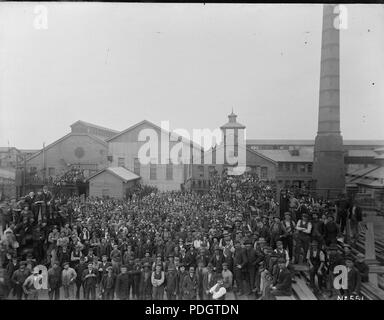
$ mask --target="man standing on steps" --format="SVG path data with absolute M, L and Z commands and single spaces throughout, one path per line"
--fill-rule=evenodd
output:
M 362 211 L 361 207 L 359 207 L 355 201 L 354 201 L 352 206 L 348 209 L 348 218 L 350 225 L 350 233 L 351 243 L 356 244 L 359 234 L 359 225 L 362 220 Z

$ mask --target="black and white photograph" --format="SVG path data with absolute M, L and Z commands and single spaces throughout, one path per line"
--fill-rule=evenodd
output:
M 144 302 L 147 319 L 155 315 L 181 318 L 185 315 L 238 314 L 241 303 L 252 304 L 252 309 L 270 299 L 278 305 L 283 300 L 359 301 L 384 299 L 384 4 L 290 3 L 196 3 L 8 2 L 0 2 L 0 300 L 69 300 L 74 304 L 87 300 L 109 300 L 108 304 Z

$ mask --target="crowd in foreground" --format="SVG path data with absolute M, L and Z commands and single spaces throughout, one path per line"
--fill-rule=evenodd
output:
M 191 192 L 161 192 L 151 189 L 145 193 L 141 187 L 126 200 L 84 198 L 80 197 L 54 198 L 46 186 L 36 194 L 31 193 L 17 202 L 13 201 L 2 205 L 2 232 L 0 259 L 4 273 L 0 280 L 2 297 L 8 299 L 41 299 L 46 285 L 49 299 L 82 299 L 125 300 L 129 299 L 160 300 L 230 299 L 244 295 L 254 299 L 274 299 L 278 296 L 291 296 L 294 277 L 294 265 L 300 264 L 309 266 L 310 285 L 315 293 L 325 292 L 331 296 L 336 293 L 333 287 L 333 268 L 341 264 L 347 266 L 349 286 L 344 294 L 360 294 L 360 282 L 368 280 L 368 268 L 361 254 L 355 260 L 351 255 L 351 248 L 347 243 L 341 253 L 336 242 L 344 230 L 344 221 L 350 221 L 353 241 L 361 218 L 361 208 L 343 198 L 336 202 L 318 201 L 310 197 L 297 198 L 291 192 L 280 205 L 276 200 L 275 184 L 259 180 L 256 176 L 247 173 L 240 176 L 231 176 L 224 173 L 213 178 L 209 192 L 202 194 Z

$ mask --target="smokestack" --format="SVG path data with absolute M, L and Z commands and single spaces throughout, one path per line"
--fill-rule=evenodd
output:
M 318 121 L 318 132 L 315 140 L 313 178 L 315 186 L 318 194 L 323 196 L 332 195 L 336 195 L 345 190 L 345 173 L 344 164 L 343 141 L 340 130 L 340 33 L 337 23 L 336 5 L 324 4 L 323 9 L 322 42 L 321 51 L 321 64 Z

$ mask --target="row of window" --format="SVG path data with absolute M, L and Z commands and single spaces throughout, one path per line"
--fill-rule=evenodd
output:
M 157 165 L 155 164 L 150 164 L 150 180 L 157 180 Z M 173 165 L 171 164 L 167 164 L 166 167 L 166 180 L 173 180 Z M 134 172 L 135 174 L 140 176 L 140 169 L 141 167 L 140 162 L 138 158 L 134 158 Z M 118 161 L 118 166 L 121 167 L 125 167 L 125 158 L 119 156 Z
M 312 173 L 312 163 L 306 163 L 308 164 L 302 163 L 279 163 L 278 166 L 278 171 L 281 172 L 285 172 L 304 173 Z

